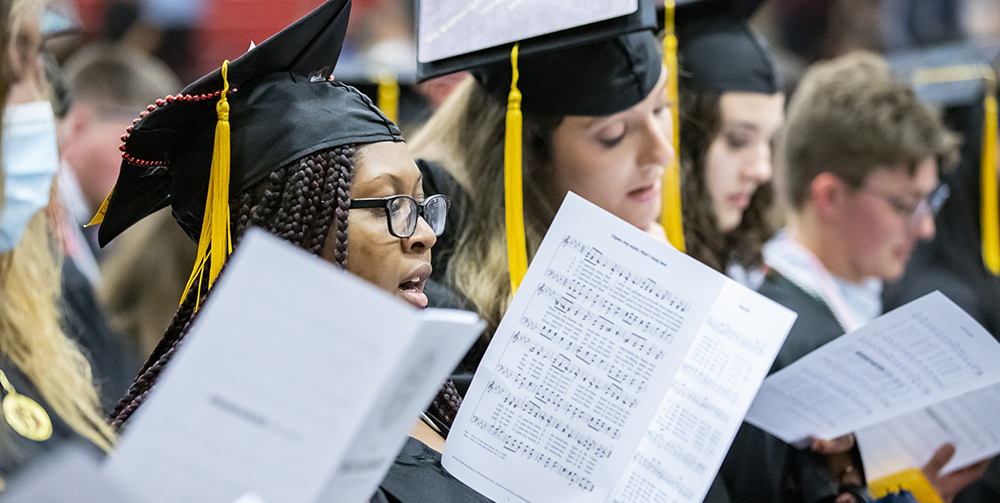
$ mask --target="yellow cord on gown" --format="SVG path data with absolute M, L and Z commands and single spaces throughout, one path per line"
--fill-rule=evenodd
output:
M 915 72 L 913 80 L 915 85 L 971 80 L 985 80 L 984 119 L 980 171 L 981 223 L 982 258 L 985 268 L 993 274 L 1000 276 L 1000 203 L 998 203 L 997 146 L 997 123 L 996 76 L 990 65 L 963 65 L 922 70 Z
M 677 40 L 675 32 L 675 0 L 665 0 L 665 11 L 664 64 L 668 73 L 666 87 L 672 121 L 672 143 L 675 155 L 672 164 L 665 168 L 662 190 L 661 221 L 669 241 L 674 247 L 681 251 L 685 251 L 681 197 L 679 146 L 679 133 L 680 125 L 679 116 Z
M 522 115 L 520 107 L 522 96 L 516 85 L 519 77 L 517 66 L 518 50 L 519 44 L 515 43 L 511 52 L 512 75 L 511 90 L 509 94 L 506 122 L 504 161 L 505 215 L 508 261 L 512 295 L 516 292 L 526 272 L 528 264 L 524 224 L 522 169 Z
M 391 73 L 383 73 L 378 78 L 377 96 L 378 100 L 377 106 L 390 121 L 398 124 L 399 107 L 400 99 L 400 87 L 397 77 Z
M 109 205 L 110 200 L 114 192 L 114 185 L 104 200 L 101 205 L 99 209 L 93 218 L 84 226 L 87 227 L 102 223 Z
M 996 86 L 995 77 L 991 74 L 985 100 L 985 113 L 982 151 L 980 188 L 981 194 L 981 224 L 982 254 L 985 267 L 993 274 L 1000 276 L 1000 202 L 998 202 L 997 145 L 997 112 L 997 101 L 995 95 Z
M 199 241 L 197 258 L 194 269 L 187 283 L 181 302 L 196 283 L 199 293 L 199 300 L 196 300 L 195 311 L 199 308 L 206 263 L 210 263 L 208 282 L 208 288 L 212 287 L 232 249 L 230 222 L 229 193 L 231 148 L 229 114 L 230 110 L 227 98 L 228 86 L 228 59 L 222 65 L 223 89 L 217 107 L 218 119 L 205 209 Z

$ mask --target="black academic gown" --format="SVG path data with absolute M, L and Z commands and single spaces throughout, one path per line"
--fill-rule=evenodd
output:
M 719 472 L 733 501 L 756 503 L 771 503 L 780 502 L 811 503 L 838 493 L 838 485 L 827 473 L 824 456 L 807 450 L 799 450 L 745 422 L 740 429 Z M 796 312 L 798 316 L 777 356 L 771 372 L 777 371 L 843 334 L 843 329 L 832 312 L 825 303 L 809 294 L 778 273 L 772 271 L 767 275 L 759 293 Z M 855 447 L 853 454 L 858 455 Z
M 52 423 L 52 436 L 45 441 L 35 441 L 22 436 L 9 425 L 0 407 L 0 478 L 7 482 L 14 476 L 50 452 L 57 446 L 67 442 L 75 442 L 103 456 L 102 451 L 88 440 L 80 435 L 58 416 L 41 396 L 36 388 L 18 368 L 4 356 L 0 354 L 0 367 L 17 393 L 31 398 L 44 408 Z M 6 391 L 0 391 L 0 395 L 7 396 Z
M 487 503 L 491 501 L 452 477 L 441 465 L 441 455 L 418 440 L 409 438 L 386 477 L 380 484 L 378 491 L 371 498 L 371 503 Z
M 67 336 L 77 342 L 90 362 L 94 380 L 98 387 L 104 412 L 109 413 L 127 391 L 140 367 L 141 361 L 127 349 L 122 340 L 111 330 L 97 301 L 93 287 L 71 259 L 66 259 L 63 264 L 61 281 L 62 285 L 62 325 Z

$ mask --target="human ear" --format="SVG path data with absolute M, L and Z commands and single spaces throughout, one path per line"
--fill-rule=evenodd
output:
M 809 184 L 810 199 L 818 214 L 824 218 L 830 218 L 834 216 L 838 213 L 845 203 L 845 199 L 847 186 L 841 179 L 832 173 L 828 172 L 824 172 L 817 175 Z

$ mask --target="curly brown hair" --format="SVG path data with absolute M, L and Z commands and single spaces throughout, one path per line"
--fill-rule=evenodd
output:
M 731 262 L 749 269 L 758 267 L 763 263 L 762 246 L 775 234 L 771 217 L 774 195 L 771 183 L 765 183 L 756 190 L 737 228 L 729 232 L 723 232 L 719 227 L 705 177 L 705 158 L 711 144 L 721 130 L 720 92 L 713 90 L 681 88 L 679 98 L 681 124 L 680 131 L 680 154 L 682 185 L 682 208 L 686 248 L 689 255 L 722 273 Z

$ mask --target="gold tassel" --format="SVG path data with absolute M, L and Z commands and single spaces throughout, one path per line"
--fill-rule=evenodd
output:
M 199 307 L 206 262 L 210 262 L 208 289 L 212 287 L 232 249 L 230 225 L 229 194 L 231 146 L 230 139 L 229 107 L 227 96 L 229 86 L 227 77 L 229 60 L 222 65 L 223 89 L 217 107 L 218 121 L 216 127 L 214 149 L 204 215 L 199 241 L 197 258 L 194 269 L 188 281 L 181 303 L 196 282 L 199 294 L 195 307 L 195 312 Z
M 997 148 L 997 101 L 995 95 L 996 86 L 995 75 L 990 74 L 984 102 L 985 113 L 982 149 L 980 190 L 981 194 L 981 225 L 982 253 L 984 265 L 992 274 L 1000 276 L 1000 203 L 998 203 Z
M 395 75 L 389 73 L 385 73 L 379 76 L 377 93 L 378 101 L 378 107 L 390 121 L 398 124 L 398 117 L 400 94 L 400 89 L 398 81 Z
M 675 155 L 672 164 L 665 169 L 662 190 L 661 221 L 668 239 L 673 246 L 681 251 L 685 251 L 681 197 L 679 133 L 680 125 L 679 117 L 677 40 L 675 32 L 675 0 L 665 0 L 665 11 L 664 64 L 668 73 L 667 80 L 667 95 L 672 121 L 672 143 Z
M 522 157 L 522 114 L 520 108 L 522 96 L 517 86 L 519 75 L 517 67 L 518 50 L 519 44 L 515 43 L 511 52 L 512 75 L 511 90 L 509 94 L 506 121 L 504 167 L 505 193 L 505 215 L 508 261 L 512 295 L 516 292 L 527 270 L 527 257 L 523 210 Z

